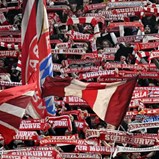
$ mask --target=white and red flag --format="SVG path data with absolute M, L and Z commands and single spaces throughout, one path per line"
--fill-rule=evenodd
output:
M 15 132 L 19 129 L 20 121 L 21 123 L 21 118 L 24 116 L 26 108 L 30 103 L 32 97 L 33 97 L 35 89 L 36 84 L 34 83 L 27 85 L 14 87 L 12 88 L 6 89 L 0 92 L 0 135 L 1 133 L 5 140 L 6 145 L 7 144 L 13 139 L 13 136 L 17 133 Z
M 70 78 L 63 78 L 57 77 L 53 78 L 51 77 L 47 77 L 44 83 L 43 88 L 43 95 L 44 97 L 48 96 L 53 95 L 61 97 L 66 96 L 77 96 L 85 100 L 90 106 L 93 110 L 100 118 L 108 123 L 117 127 L 119 126 L 126 113 L 128 107 L 132 96 L 133 91 L 135 87 L 137 79 L 137 77 L 129 79 L 130 80 L 120 82 L 108 83 L 94 83 L 96 82 L 88 83 L 82 82 L 78 80 Z
M 29 0 L 24 0 L 23 3 L 23 8 L 22 31 L 22 54 L 21 58 L 22 76 L 22 82 L 23 84 L 30 83 L 34 82 L 35 78 L 38 81 L 37 84 L 36 92 L 33 99 L 32 100 L 32 107 L 28 108 L 28 113 L 34 118 L 44 118 L 47 114 L 46 108 L 50 109 L 51 107 L 52 114 L 55 114 L 55 110 L 50 98 L 44 101 L 41 97 L 41 85 L 43 82 L 46 76 L 48 75 L 52 76 L 53 72 L 52 71 L 53 68 L 51 51 L 49 35 L 49 27 L 47 15 L 46 8 L 45 0 L 35 0 L 27 1 Z

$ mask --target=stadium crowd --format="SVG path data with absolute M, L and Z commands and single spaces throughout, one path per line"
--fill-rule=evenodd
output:
M 36 146 L 36 151 L 41 151 L 40 147 L 43 147 L 46 152 L 50 150 L 56 152 L 56 158 L 92 158 L 90 159 L 101 158 L 105 159 L 112 158 L 117 147 L 117 155 L 114 155 L 114 159 L 159 159 L 158 125 L 159 119 L 158 113 L 159 99 L 158 101 L 159 89 L 159 63 L 158 59 L 159 55 L 158 49 L 159 43 L 159 8 L 157 0 L 151 1 L 140 1 L 114 0 L 110 1 L 96 0 L 47 0 L 47 8 L 50 31 L 50 39 L 52 52 L 53 72 L 54 76 L 67 77 L 72 77 L 84 82 L 104 82 L 108 83 L 126 80 L 139 74 L 139 78 L 136 85 L 126 116 L 117 130 L 113 126 L 106 123 L 99 118 L 92 110 L 85 101 L 76 97 L 55 97 L 55 103 L 57 111 L 56 116 L 48 117 L 44 119 L 33 119 L 27 113 L 23 118 L 19 131 L 12 142 L 5 144 L 4 138 L 0 135 L 1 152 L 3 153 L 2 158 L 6 158 L 10 153 L 10 158 L 14 158 L 14 155 L 23 156 L 27 155 L 21 150 L 27 148 L 29 152 L 35 151 L 34 147 Z M 0 0 L 0 86 L 1 90 L 16 86 L 21 83 L 21 73 L 18 60 L 21 50 L 20 40 L 21 34 L 22 8 L 23 4 L 22 0 Z M 133 128 L 132 124 L 135 124 Z

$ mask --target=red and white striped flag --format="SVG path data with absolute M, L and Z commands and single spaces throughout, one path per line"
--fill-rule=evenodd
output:
M 66 96 L 77 96 L 85 100 L 90 106 L 93 110 L 100 118 L 108 123 L 117 127 L 119 126 L 122 120 L 125 115 L 131 99 L 133 91 L 134 90 L 137 79 L 137 77 L 130 79 L 126 81 L 111 83 L 94 83 L 96 82 L 89 83 L 85 83 L 75 79 L 55 77 L 56 78 L 47 77 L 44 83 L 43 88 L 43 95 L 44 97 L 48 96 L 53 95 L 61 97 Z
M 21 118 L 24 116 L 26 107 L 28 106 L 31 99 L 34 93 L 36 84 L 34 83 L 32 84 L 14 87 L 12 88 L 6 89 L 0 92 L 0 135 L 1 133 L 5 140 L 6 145 L 7 144 L 13 139 L 13 136 L 17 133 L 15 132 L 19 129 L 20 121 L 21 123 Z

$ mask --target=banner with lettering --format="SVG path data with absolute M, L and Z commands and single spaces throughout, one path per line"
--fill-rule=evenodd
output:
M 20 43 L 21 42 L 21 38 L 7 37 L 0 37 L 0 42 L 14 43 Z
M 69 131 L 72 131 L 72 124 L 71 119 L 69 115 L 59 115 L 61 116 L 48 117 L 48 122 L 51 124 L 52 128 L 68 128 Z
M 53 49 L 50 51 L 54 54 L 69 54 L 78 55 L 82 55 L 86 53 L 86 51 L 82 48 L 71 48 L 67 49 Z
M 77 145 L 75 148 L 75 152 L 85 152 L 98 153 L 102 154 L 109 155 L 113 152 L 114 152 L 114 149 L 116 148 L 105 146 L 96 146 L 82 145 Z
M 19 52 L 14 50 L 0 50 L 0 58 L 3 57 L 12 57 L 17 58 L 19 56 Z
M 103 70 L 96 72 L 92 72 L 82 73 L 79 75 L 79 79 L 82 80 L 83 79 L 98 78 L 99 76 L 102 77 L 115 77 L 113 76 L 117 73 L 116 72 L 115 70 Z
M 155 122 L 149 122 L 147 123 L 129 123 L 128 126 L 128 131 L 131 132 L 138 130 L 149 128 L 158 128 L 159 127 L 159 123 Z
M 65 97 L 64 96 L 63 101 L 67 103 L 71 106 L 76 105 L 83 105 L 88 106 L 88 104 L 86 103 L 87 102 L 82 99 L 78 97 L 72 96 L 66 96 L 68 97 Z
M 142 98 L 147 97 L 148 97 L 149 93 L 149 91 L 147 90 L 134 90 L 132 97 L 132 99 Z
M 59 151 L 54 147 L 30 147 L 32 148 L 23 149 L 3 151 L 2 155 L 2 159 L 10 158 L 15 159 L 15 158 L 20 159 L 25 159 L 23 158 L 28 159 L 43 159 L 45 158 L 50 159 L 48 158 L 53 159 L 63 159 Z
M 67 67 L 75 64 L 78 65 L 83 65 L 90 64 L 90 63 L 95 65 L 96 66 L 100 66 L 101 62 L 101 59 L 99 58 L 95 58 L 97 59 L 81 59 L 71 60 L 73 59 L 63 60 L 62 63 L 63 67 Z
M 20 125 L 19 130 L 25 131 L 32 130 L 41 130 L 46 131 L 51 127 L 49 123 L 45 122 L 35 121 L 31 120 L 33 121 L 23 120 L 22 121 Z
M 146 135 L 145 136 L 142 134 L 135 134 L 129 133 L 129 134 L 125 132 L 113 130 L 100 130 L 88 129 L 86 132 L 86 138 L 100 138 L 98 139 L 110 142 L 112 142 L 116 141 L 114 142 L 122 144 L 139 145 L 155 145 L 157 140 L 156 141 L 156 136 L 154 137 Z
M 58 146 L 62 145 L 60 146 L 69 145 L 95 145 L 95 146 L 99 145 L 98 142 L 99 141 L 93 140 L 79 139 L 66 139 L 68 138 L 62 139 L 55 139 L 50 136 L 51 137 L 49 137 L 45 139 L 45 138 L 40 140 L 40 144 L 41 146 L 53 144 L 51 145 L 60 145 Z
M 12 138 L 15 140 L 38 140 L 38 135 L 36 131 L 18 131 L 14 137 Z
M 122 152 L 123 153 L 130 153 L 145 152 L 149 152 L 158 151 L 159 150 L 159 146 L 155 146 L 143 148 L 139 148 L 129 147 L 117 146 L 117 147 L 113 155 L 114 158 L 118 153 Z
M 64 157 L 66 159 L 102 159 L 102 156 L 100 154 L 88 153 L 67 153 L 63 152 L 61 153 L 62 157 Z
M 86 66 L 87 64 L 83 67 L 82 65 L 82 67 L 78 67 L 78 65 L 74 65 L 77 67 L 73 68 L 73 67 L 75 66 L 71 66 L 72 68 L 61 68 L 60 71 L 62 73 L 79 73 L 90 72 L 94 71 L 92 72 L 97 71 L 101 70 L 100 69 L 100 67 L 98 66 L 92 66 L 94 65 L 90 63 L 90 64 L 87 65 L 93 65 L 91 66 Z

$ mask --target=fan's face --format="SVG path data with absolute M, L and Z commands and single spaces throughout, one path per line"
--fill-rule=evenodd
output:
M 76 10 L 77 4 L 71 4 L 72 11 L 75 12 Z
M 85 6 L 89 4 L 89 0 L 83 0 L 83 6 Z
M 109 42 L 107 41 L 103 41 L 103 46 L 104 48 L 108 48 L 109 46 Z
M 145 29 L 145 33 L 150 33 L 151 31 L 150 27 L 148 26 L 146 26 Z
M 2 60 L 0 60 L 0 67 L 4 67 L 4 61 Z
M 77 13 L 78 17 L 79 16 L 83 14 L 82 10 L 78 10 Z

